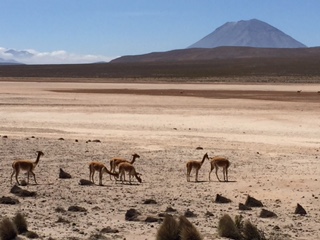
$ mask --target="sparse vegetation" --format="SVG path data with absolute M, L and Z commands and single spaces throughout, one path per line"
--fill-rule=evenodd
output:
M 219 236 L 233 239 L 246 240 L 264 240 L 266 239 L 262 231 L 258 230 L 259 229 L 248 220 L 243 221 L 243 217 L 240 215 L 236 216 L 234 222 L 232 219 L 228 214 L 225 214 L 225 215 L 221 217 L 219 221 L 218 230 Z
M 237 226 L 230 216 L 228 214 L 224 214 L 219 220 L 218 227 L 218 232 L 219 236 L 234 239 L 241 239 L 242 237 L 238 228 L 237 227 Z
M 201 240 L 202 238 L 201 234 L 198 231 L 194 225 L 184 216 L 180 216 L 178 221 L 171 215 L 166 215 L 164 220 L 162 224 L 158 230 L 156 237 L 156 240 Z
M 27 223 L 25 218 L 23 214 L 19 212 L 18 212 L 13 219 L 13 223 L 14 223 L 19 234 L 20 234 L 24 233 L 28 231 Z
M 0 239 L 3 240 L 11 240 L 16 238 L 18 234 L 17 230 L 13 222 L 7 217 L 4 217 L 0 223 Z

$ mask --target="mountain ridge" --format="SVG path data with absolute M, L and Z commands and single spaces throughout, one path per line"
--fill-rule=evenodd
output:
M 290 36 L 278 29 L 265 22 L 261 21 L 257 19 L 252 19 L 250 20 L 241 20 L 237 22 L 228 22 L 219 27 L 212 32 L 201 39 L 195 43 L 189 46 L 188 48 L 213 48 L 223 46 L 239 46 L 248 47 L 271 48 L 303 48 L 308 47 Z
M 139 55 L 133 55 L 123 56 L 118 58 L 111 61 L 111 63 L 126 62 L 165 62 L 202 61 L 224 59 L 232 59 L 255 58 L 320 58 L 320 47 L 304 48 L 264 48 L 242 47 L 218 47 L 216 48 L 207 49 L 205 48 L 195 48 L 181 49 L 173 50 L 165 52 L 156 52 Z

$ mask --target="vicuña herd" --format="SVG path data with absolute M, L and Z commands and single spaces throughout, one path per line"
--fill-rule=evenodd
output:
M 89 180 L 94 183 L 94 175 L 96 171 L 99 173 L 99 185 L 102 185 L 102 179 L 103 173 L 107 173 L 111 176 L 115 177 L 116 181 L 120 176 L 120 181 L 124 184 L 126 172 L 129 176 L 129 183 L 132 184 L 132 178 L 136 178 L 139 183 L 143 182 L 140 176 L 141 174 L 137 172 L 133 165 L 136 159 L 141 157 L 138 154 L 134 153 L 131 161 L 121 158 L 114 158 L 110 160 L 110 170 L 108 170 L 104 163 L 94 161 L 89 163 Z M 193 169 L 195 172 L 195 181 L 198 182 L 198 175 L 199 171 L 203 164 L 207 158 L 210 162 L 209 183 L 211 180 L 211 173 L 215 168 L 215 173 L 218 181 L 221 181 L 218 175 L 218 169 L 222 167 L 223 173 L 223 181 L 228 182 L 228 169 L 230 165 L 230 162 L 227 158 L 218 156 L 210 158 L 206 152 L 203 157 L 201 161 L 193 160 L 189 160 L 186 165 L 187 171 L 187 182 L 190 182 L 190 176 Z M 35 167 L 39 164 L 40 157 L 45 154 L 41 151 L 37 151 L 37 157 L 35 161 L 27 160 L 18 160 L 14 161 L 12 165 L 13 171 L 11 175 L 11 185 L 12 183 L 12 178 L 15 174 L 16 181 L 19 186 L 18 177 L 21 170 L 27 172 L 27 183 L 29 183 L 29 177 L 30 173 L 33 175 L 35 183 L 37 183 L 34 171 Z M 116 168 L 119 168 L 117 173 Z

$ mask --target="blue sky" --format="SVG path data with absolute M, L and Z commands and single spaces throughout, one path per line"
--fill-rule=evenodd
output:
M 320 46 L 320 0 L 314 0 L 0 0 L 0 58 L 4 58 L 3 53 L 5 49 L 28 50 L 40 57 L 33 59 L 34 63 L 41 60 L 45 63 L 72 62 L 107 60 L 124 55 L 131 55 L 185 48 L 204 37 L 226 22 L 252 19 L 255 18 L 266 22 L 305 44 L 309 47 Z

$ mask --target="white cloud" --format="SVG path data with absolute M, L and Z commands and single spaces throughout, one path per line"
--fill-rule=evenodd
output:
M 12 50 L 15 52 L 6 53 L 9 49 L 4 48 L 0 47 L 0 58 L 7 60 L 14 60 L 22 63 L 29 64 L 67 64 L 86 63 L 103 62 L 108 62 L 115 57 L 108 57 L 100 55 L 84 55 L 69 53 L 63 50 L 61 50 L 50 52 L 39 52 L 33 49 L 29 49 L 21 51 L 19 50 Z M 31 54 L 20 54 L 26 51 Z

